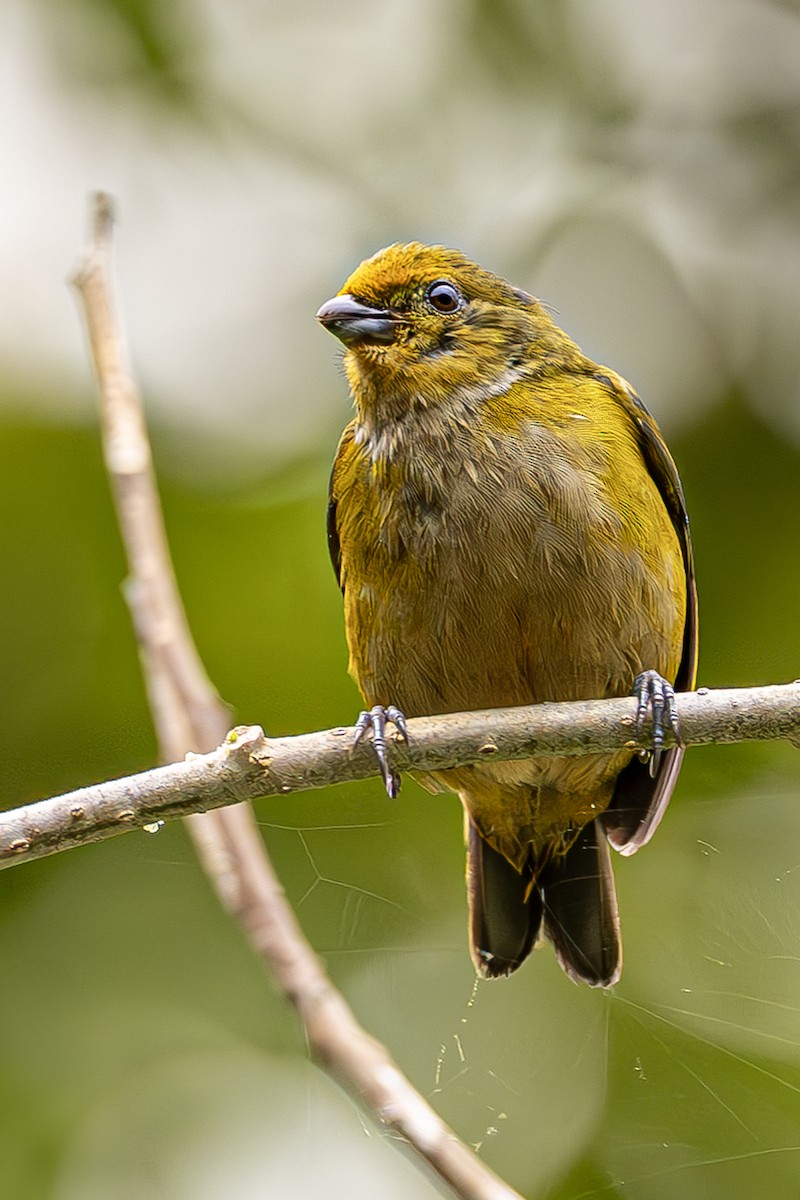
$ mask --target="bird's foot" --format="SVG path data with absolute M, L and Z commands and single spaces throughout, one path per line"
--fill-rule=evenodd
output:
M 655 670 L 646 670 L 638 675 L 635 680 L 632 693 L 637 700 L 636 725 L 636 734 L 641 735 L 648 712 L 652 715 L 651 748 L 640 755 L 645 762 L 649 758 L 650 774 L 653 778 L 657 773 L 663 751 L 665 728 L 665 722 L 679 740 L 680 732 L 674 690 L 671 684 Z
M 402 738 L 408 742 L 408 733 L 405 716 L 401 710 L 392 704 L 386 707 L 377 705 L 367 711 L 362 711 L 359 715 L 356 725 L 353 747 L 359 744 L 369 729 L 372 733 L 372 746 L 379 765 L 388 796 L 392 799 L 397 797 L 400 787 L 400 776 L 390 769 L 387 757 L 385 732 L 387 723 L 394 724 Z

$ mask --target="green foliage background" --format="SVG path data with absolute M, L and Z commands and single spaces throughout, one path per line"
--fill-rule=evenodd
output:
M 702 622 L 701 683 L 712 686 L 785 681 L 798 675 L 800 464 L 797 321 L 800 210 L 797 10 L 789 3 L 658 5 L 483 2 L 228 5 L 73 0 L 9 5 L 5 40 L 32 68 L 15 79 L 18 119 L 6 121 L 11 166 L 2 257 L 10 327 L 0 338 L 0 442 L 3 803 L 8 806 L 153 764 L 154 742 L 120 584 L 125 570 L 102 465 L 80 330 L 61 280 L 79 245 L 85 192 L 112 185 L 122 204 L 120 273 L 133 350 L 152 411 L 154 446 L 175 563 L 195 638 L 233 717 L 284 734 L 349 722 L 360 705 L 347 671 L 339 599 L 323 539 L 327 471 L 348 404 L 333 345 L 310 319 L 359 259 L 389 241 L 414 236 L 451 242 L 558 306 L 564 327 L 637 383 L 665 429 L 685 482 L 696 543 Z M 511 981 L 474 987 L 466 946 L 460 812 L 453 798 L 428 796 L 407 779 L 399 802 L 389 805 L 376 781 L 257 805 L 266 840 L 307 935 L 358 1012 L 452 1125 L 525 1195 L 562 1200 L 593 1196 L 738 1198 L 797 1194 L 800 1171 L 800 793 L 796 750 L 767 744 L 692 751 L 666 823 L 645 853 L 618 866 L 627 967 L 613 996 L 573 988 L 544 950 Z M 20 1199 L 431 1196 L 438 1192 L 309 1065 L 295 1022 L 209 894 L 179 825 L 137 834 L 0 874 L 0 1194 Z

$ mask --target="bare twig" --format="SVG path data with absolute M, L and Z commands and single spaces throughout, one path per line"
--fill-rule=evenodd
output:
M 153 822 L 221 808 L 245 799 L 284 794 L 365 778 L 379 770 L 369 746 L 352 747 L 354 729 L 344 728 L 286 738 L 266 738 L 259 726 L 236 729 L 215 752 L 123 779 L 97 785 L 0 814 L 0 868 L 110 837 Z M 394 769 L 440 770 L 472 762 L 526 758 L 535 755 L 578 755 L 639 745 L 631 736 L 635 701 L 629 698 L 455 714 L 409 721 L 409 744 L 389 740 Z M 678 702 L 684 743 L 691 745 L 777 738 L 800 739 L 800 683 L 764 687 L 695 692 L 680 695 Z
M 89 250 L 74 280 L 83 302 L 100 392 L 104 448 L 131 573 L 127 590 L 162 755 L 165 760 L 179 759 L 188 751 L 210 751 L 224 736 L 228 717 L 205 674 L 189 634 L 170 563 L 140 401 L 126 358 L 113 296 L 111 258 L 113 215 L 110 197 L 100 193 L 93 198 Z M 383 1048 L 359 1027 L 341 995 L 334 989 L 300 931 L 265 852 L 249 806 L 239 805 L 189 818 L 189 825 L 204 867 L 225 907 L 241 922 L 253 945 L 299 1012 L 313 1056 L 382 1122 L 395 1130 L 458 1196 L 479 1200 L 503 1200 L 516 1195 L 464 1146 L 406 1081 Z

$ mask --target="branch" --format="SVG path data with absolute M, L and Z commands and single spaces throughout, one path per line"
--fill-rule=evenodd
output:
M 215 752 L 140 774 L 86 788 L 0 814 L 0 869 L 78 846 L 105 839 L 154 822 L 222 808 L 246 799 L 285 794 L 363 779 L 379 772 L 369 744 L 352 748 L 354 729 L 342 728 L 292 737 L 266 738 L 259 726 L 234 729 Z M 635 700 L 625 698 L 456 714 L 409 720 L 409 744 L 388 738 L 392 766 L 397 770 L 442 770 L 491 758 L 500 761 L 546 755 L 570 756 L 646 746 L 646 739 L 631 738 Z M 800 684 L 682 693 L 678 703 L 684 745 L 698 745 L 784 738 L 800 742 Z
M 250 808 L 238 802 L 244 794 L 223 768 L 222 793 L 231 807 L 190 817 L 188 825 L 204 868 L 223 905 L 239 920 L 253 946 L 297 1010 L 314 1058 L 380 1121 L 405 1140 L 456 1194 L 466 1200 L 510 1200 L 518 1195 L 494 1175 L 447 1127 L 405 1079 L 384 1049 L 359 1027 L 342 996 L 333 987 L 300 930 L 266 854 Z M 92 202 L 90 245 L 74 281 L 82 300 L 98 382 L 104 450 L 132 578 L 126 588 L 163 760 L 172 761 L 195 749 L 208 751 L 223 739 L 229 717 L 206 676 L 189 633 L 170 562 L 139 395 L 126 360 L 112 286 L 112 204 L 109 196 L 97 193 Z M 104 829 L 117 831 L 138 823 L 134 788 L 121 810 L 112 798 L 101 819 Z M 75 827 L 85 826 L 97 814 L 83 792 L 68 804 L 68 818 Z M 223 765 L 241 761 L 248 739 L 241 737 L 222 752 Z M 22 842 L 38 838 L 35 822 L 16 842 L 18 858 L 23 853 Z M 178 767 L 191 774 L 204 760 L 195 760 Z M 177 810 L 199 812 L 214 805 L 202 803 Z

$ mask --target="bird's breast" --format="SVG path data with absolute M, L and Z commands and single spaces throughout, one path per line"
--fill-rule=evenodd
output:
M 628 690 L 641 663 L 669 673 L 680 639 L 675 601 L 669 595 L 667 563 L 654 572 L 612 502 L 596 463 L 572 461 L 552 431 L 531 423 L 522 436 L 504 437 L 486 430 L 454 430 L 446 451 L 419 438 L 391 461 L 377 462 L 362 448 L 357 481 L 338 498 L 347 633 L 352 671 L 369 703 L 396 703 L 410 715 L 618 694 Z M 664 511 L 664 531 L 681 563 L 675 536 Z M 644 466 L 634 486 L 646 486 Z

